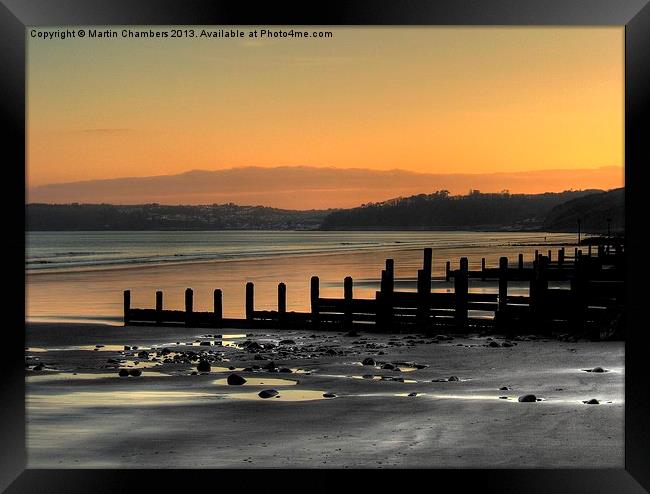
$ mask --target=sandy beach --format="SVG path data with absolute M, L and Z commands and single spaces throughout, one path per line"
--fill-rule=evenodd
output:
M 556 341 L 524 336 L 507 341 L 500 336 L 444 336 L 411 334 L 331 333 L 304 331 L 220 330 L 51 323 L 27 324 L 26 379 L 28 466 L 32 468 L 162 468 L 330 467 L 335 468 L 520 468 L 622 468 L 624 463 L 624 342 Z M 141 376 L 118 377 L 118 369 L 141 369 Z M 244 385 L 229 385 L 227 379 L 232 373 L 247 380 Z M 264 399 L 257 394 L 264 390 L 277 390 L 277 396 Z M 200 361 L 209 362 L 211 372 L 196 372 Z M 535 394 L 535 402 L 519 402 L 518 397 Z M 362 365 L 364 359 L 374 359 L 374 365 Z M 598 366 L 606 372 L 586 372 Z M 584 403 L 595 398 L 599 404 Z

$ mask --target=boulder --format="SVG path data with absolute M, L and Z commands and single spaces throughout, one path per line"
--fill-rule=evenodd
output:
M 129 373 L 130 372 L 126 369 L 120 369 L 118 373 L 119 376 L 122 377 L 128 377 Z
M 279 342 L 280 345 L 294 345 L 297 343 L 293 340 L 289 339 L 284 339 Z
M 142 371 L 139 369 L 130 369 L 128 372 L 129 375 L 134 377 L 138 377 L 142 375 Z
M 258 397 L 265 399 L 277 396 L 279 394 L 277 390 L 271 389 L 267 389 L 269 390 L 263 390 L 258 393 Z
M 242 385 L 246 383 L 246 379 L 236 374 L 231 374 L 227 377 L 227 381 L 228 385 Z
M 200 372 L 209 372 L 211 371 L 211 367 L 210 363 L 205 360 L 201 360 L 197 365 L 197 371 Z
M 489 345 L 487 346 L 494 348 L 500 347 L 501 346 L 498 342 L 494 341 L 490 341 Z
M 416 392 L 412 392 L 407 395 L 409 397 L 414 397 L 418 395 L 418 393 Z
M 599 404 L 600 402 L 596 399 L 591 399 L 586 401 L 585 401 L 582 403 L 589 404 Z
M 452 382 L 456 381 L 460 381 L 460 379 L 456 376 L 451 376 L 446 380 Z
M 279 371 L 281 373 L 293 373 L 292 369 L 288 368 L 280 368 Z
M 367 366 L 375 366 L 376 364 L 375 360 L 369 357 L 367 358 L 366 358 L 362 361 L 362 365 Z
M 386 363 L 381 366 L 381 369 L 390 370 L 394 370 L 395 368 L 396 367 L 392 364 L 390 363 Z
M 324 392 L 323 397 L 328 398 L 333 398 L 337 397 L 337 395 L 333 393 L 325 393 Z

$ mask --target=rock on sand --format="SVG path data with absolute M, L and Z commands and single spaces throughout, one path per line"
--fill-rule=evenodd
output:
M 246 383 L 246 379 L 236 374 L 230 374 L 227 378 L 227 383 L 230 385 L 242 385 Z
M 201 360 L 197 365 L 197 371 L 202 372 L 209 372 L 211 371 L 211 367 L 210 363 L 204 360 Z
M 273 389 L 268 389 L 270 390 L 263 390 L 258 393 L 258 396 L 264 399 L 274 397 L 278 395 L 278 391 Z
M 528 395 L 523 395 L 518 398 L 518 401 L 521 402 L 536 402 L 537 400 L 536 396 L 532 394 L 526 394 Z

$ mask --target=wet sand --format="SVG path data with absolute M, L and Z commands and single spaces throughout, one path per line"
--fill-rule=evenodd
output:
M 338 333 L 257 330 L 237 335 L 240 331 L 46 323 L 27 325 L 28 368 L 43 363 L 43 370 L 26 370 L 28 468 L 189 468 L 304 467 L 521 468 L 623 468 L 624 346 L 622 342 L 568 342 L 522 338 L 503 348 L 504 338 L 473 335 L 446 340 L 417 334 L 348 336 Z M 211 361 L 211 373 L 195 374 L 197 361 L 189 363 L 189 352 L 201 353 Z M 131 368 L 143 368 L 141 377 L 117 377 L 126 360 Z M 270 361 L 293 372 L 245 371 L 254 366 L 266 367 Z M 240 387 L 223 382 L 232 372 L 250 381 Z M 264 389 L 277 389 L 279 397 L 262 399 L 257 394 Z M 516 398 L 530 393 L 543 400 L 522 404 Z M 361 364 L 365 357 L 378 361 L 376 366 Z M 161 363 L 151 359 L 170 360 L 179 355 L 176 363 Z M 600 401 L 596 406 L 582 403 L 593 398 Z M 142 348 L 147 348 L 148 357 L 137 357 Z M 608 372 L 584 372 L 597 366 Z M 400 370 L 380 368 L 387 362 Z M 233 337 L 206 336 L 215 332 Z M 125 352 L 124 345 L 140 347 Z M 218 343 L 210 346 L 200 345 L 201 341 Z

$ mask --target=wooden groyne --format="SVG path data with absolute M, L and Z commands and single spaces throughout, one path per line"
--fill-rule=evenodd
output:
M 416 330 L 423 332 L 458 332 L 492 329 L 508 333 L 525 332 L 548 333 L 554 331 L 589 333 L 596 337 L 619 319 L 623 313 L 625 290 L 624 282 L 625 252 L 622 245 L 600 245 L 595 249 L 566 251 L 561 247 L 554 256 L 550 249 L 545 255 L 536 250 L 531 262 L 525 262 L 523 254 L 518 254 L 517 264 L 511 265 L 507 257 L 501 257 L 498 266 L 489 267 L 482 258 L 480 270 L 471 271 L 466 257 L 460 258 L 457 269 L 447 260 L 444 279 L 453 285 L 453 292 L 432 292 L 432 248 L 424 249 L 423 265 L 417 274 L 416 291 L 395 291 L 394 259 L 387 259 L 380 280 L 380 288 L 371 299 L 354 298 L 353 278 L 344 278 L 342 298 L 321 298 L 319 276 L 312 277 L 310 287 L 311 310 L 307 312 L 287 312 L 285 283 L 278 283 L 277 310 L 255 310 L 253 282 L 246 283 L 245 318 L 223 318 L 222 290 L 214 289 L 212 312 L 194 311 L 192 288 L 185 290 L 185 310 L 165 310 L 163 306 L 163 292 L 156 292 L 156 309 L 131 308 L 129 289 L 124 292 L 124 325 L 183 325 L 191 327 L 224 328 L 295 328 L 333 330 L 363 329 L 367 331 L 400 332 Z M 498 289 L 493 293 L 473 292 L 469 286 L 496 282 Z M 514 295 L 510 293 L 515 282 L 520 289 L 523 283 L 528 289 L 528 295 Z M 565 288 L 549 287 L 555 282 L 564 282 Z

